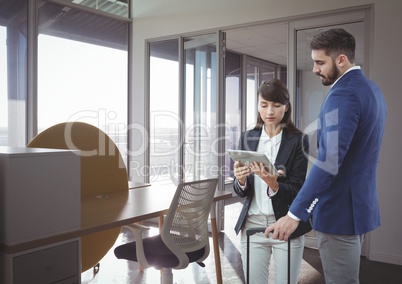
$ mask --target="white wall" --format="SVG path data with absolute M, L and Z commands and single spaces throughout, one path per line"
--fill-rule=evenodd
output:
M 136 111 L 132 116 L 132 122 L 143 124 L 145 117 L 144 108 L 145 94 L 144 96 L 145 40 L 171 35 L 235 26 L 241 24 L 299 16 L 337 9 L 369 4 L 374 4 L 374 40 L 371 76 L 377 83 L 383 91 L 388 104 L 388 119 L 381 153 L 378 177 L 379 199 L 380 199 L 382 226 L 371 234 L 369 259 L 402 265 L 402 223 L 400 219 L 402 215 L 402 189 L 399 184 L 400 166 L 402 159 L 402 154 L 399 148 L 401 144 L 401 138 L 398 131 L 402 122 L 402 96 L 400 92 L 402 57 L 402 39 L 399 34 L 402 26 L 402 2 L 398 0 L 285 0 L 205 0 L 201 1 L 179 0 L 151 0 L 147 1 L 133 0 L 134 33 L 133 46 L 134 51 L 133 82 L 134 93 L 133 106 Z
M 400 243 L 402 239 L 402 223 L 400 219 L 402 211 L 402 187 L 400 183 L 402 153 L 400 150 L 402 139 L 400 133 L 402 118 L 402 98 L 400 85 L 401 79 L 401 75 L 402 57 L 401 53 L 402 47 L 402 39 L 397 28 L 402 26 L 402 3 L 397 0 L 390 0 L 384 1 L 378 0 L 375 5 L 374 42 L 374 59 L 372 71 L 372 77 L 379 85 L 385 95 L 388 107 L 388 115 L 385 134 L 383 141 L 378 176 L 378 183 L 382 226 L 371 234 L 371 246 L 370 256 L 376 260 L 398 264 L 402 265 L 402 247 Z

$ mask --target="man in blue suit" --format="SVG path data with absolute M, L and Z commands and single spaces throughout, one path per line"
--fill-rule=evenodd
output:
M 318 119 L 318 156 L 302 188 L 290 207 L 288 214 L 266 229 L 266 236 L 271 232 L 274 239 L 287 240 L 298 224 L 300 220 L 307 221 L 311 215 L 316 234 L 326 282 L 328 284 L 359 283 L 359 273 L 361 246 L 364 234 L 377 228 L 380 224 L 379 208 L 376 185 L 376 174 L 387 111 L 386 104 L 382 93 L 376 84 L 365 77 L 359 66 L 354 64 L 355 48 L 355 38 L 343 29 L 332 29 L 313 36 L 309 42 L 314 63 L 313 73 L 321 77 L 323 85 L 332 85 L 321 108 Z

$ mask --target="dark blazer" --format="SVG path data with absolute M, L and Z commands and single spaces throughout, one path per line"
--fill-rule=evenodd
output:
M 283 130 L 281 142 L 275 163 L 275 167 L 284 171 L 285 173 L 284 177 L 278 178 L 279 190 L 272 198 L 272 205 L 276 220 L 286 215 L 291 204 L 304 182 L 306 174 L 308 161 L 306 155 L 308 152 L 308 137 L 300 133 L 291 133 L 284 129 Z M 244 226 L 254 193 L 254 174 L 247 176 L 247 188 L 243 191 L 239 186 L 236 179 L 233 184 L 234 190 L 239 197 L 246 198 L 235 228 L 237 235 Z M 245 132 L 241 135 L 238 148 L 241 150 L 256 151 L 257 149 L 262 129 L 254 129 Z M 310 222 L 301 222 L 296 230 L 292 235 L 292 239 L 298 237 L 310 231 L 311 227 Z
M 329 92 L 319 114 L 317 136 L 319 145 L 318 150 L 318 156 L 302 188 L 290 208 L 291 213 L 305 221 L 312 215 L 314 229 L 323 233 L 345 235 L 360 235 L 375 229 L 380 225 L 379 207 L 376 186 L 377 181 L 376 175 L 381 143 L 385 125 L 387 110 L 385 100 L 382 93 L 376 84 L 366 78 L 361 70 L 351 70 L 342 76 Z

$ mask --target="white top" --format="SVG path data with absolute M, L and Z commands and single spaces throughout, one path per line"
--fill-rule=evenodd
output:
M 343 77 L 346 73 L 352 70 L 359 70 L 362 68 L 359 66 L 354 66 L 350 68 L 343 73 L 331 86 L 331 89 L 339 80 L 339 79 Z
M 271 199 L 267 193 L 268 186 L 261 178 L 254 174 L 254 183 L 255 187 L 254 189 L 255 193 L 248 213 L 250 215 L 274 215 Z M 282 137 L 282 131 L 277 135 L 271 138 L 266 134 L 264 126 L 263 128 L 258 145 L 257 152 L 261 152 L 265 153 L 268 158 L 273 165 L 275 162 L 280 145 Z M 274 195 L 273 191 L 271 190 L 270 196 Z

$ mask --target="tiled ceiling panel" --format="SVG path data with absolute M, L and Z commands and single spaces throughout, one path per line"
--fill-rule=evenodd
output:
M 251 26 L 227 30 L 226 33 L 226 46 L 228 50 L 258 58 L 274 63 L 286 66 L 288 57 L 287 53 L 288 31 L 288 27 L 287 23 L 276 23 L 270 24 Z M 325 28 L 313 29 L 298 31 L 297 36 L 297 68 L 300 70 L 312 70 L 311 52 L 307 44 L 307 38 L 312 35 L 324 30 Z M 356 39 L 356 63 L 360 65 L 363 63 L 363 42 L 364 44 L 363 33 L 364 27 L 363 23 L 354 23 L 338 26 L 344 28 L 353 34 Z

